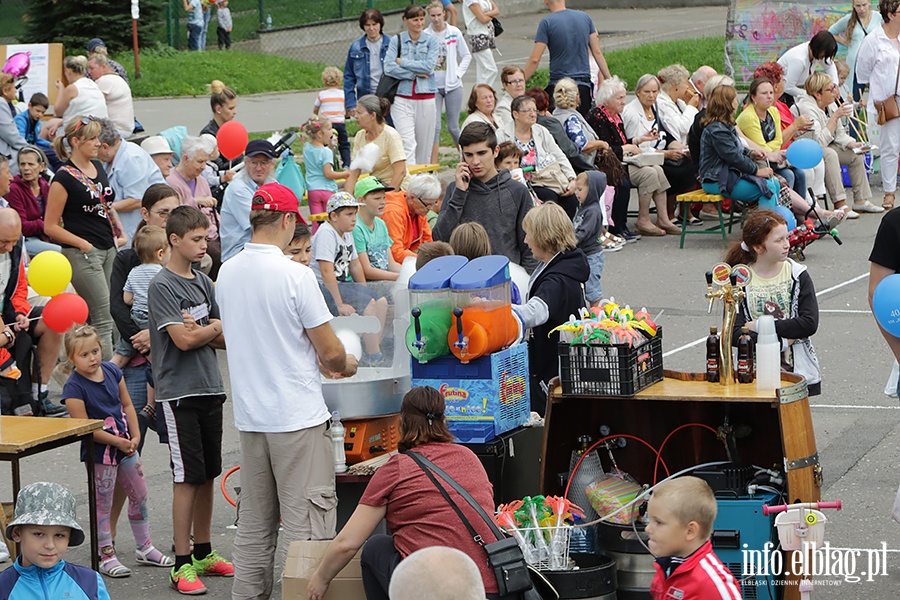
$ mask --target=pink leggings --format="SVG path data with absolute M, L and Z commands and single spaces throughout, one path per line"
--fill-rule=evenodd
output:
M 326 190 L 308 190 L 308 202 L 311 215 L 325 212 L 328 199 L 330 198 L 333 192 Z M 312 222 L 312 232 L 315 233 L 319 226 L 319 222 Z
M 150 536 L 147 505 L 148 489 L 144 479 L 139 455 L 135 455 L 124 459 L 117 465 L 106 465 L 96 464 L 95 469 L 95 482 L 97 501 L 98 537 L 100 550 L 112 545 L 110 515 L 116 481 L 118 481 L 128 496 L 128 516 L 138 549 L 142 550 L 150 545 Z

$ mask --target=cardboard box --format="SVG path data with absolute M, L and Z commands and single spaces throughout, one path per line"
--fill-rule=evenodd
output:
M 282 579 L 282 600 L 308 600 L 307 588 L 310 578 L 317 568 L 322 559 L 330 541 L 296 541 L 290 544 Z M 331 583 L 324 600 L 366 600 L 361 577 L 360 552 L 338 574 Z

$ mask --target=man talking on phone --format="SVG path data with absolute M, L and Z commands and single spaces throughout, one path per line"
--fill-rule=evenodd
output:
M 490 125 L 478 122 L 469 124 L 461 133 L 459 139 L 462 160 L 456 168 L 455 180 L 448 185 L 441 211 L 433 231 L 434 240 L 447 242 L 456 226 L 465 222 L 477 222 L 485 228 L 489 236 L 493 254 L 507 256 L 512 262 L 521 266 L 530 274 L 538 264 L 526 244 L 522 221 L 533 203 L 526 187 L 510 178 L 509 170 L 498 171 L 494 162 L 498 152 L 496 133 Z

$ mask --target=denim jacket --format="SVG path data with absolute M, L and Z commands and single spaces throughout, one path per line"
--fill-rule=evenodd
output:
M 345 105 L 346 111 L 355 108 L 357 104 L 357 98 L 377 91 L 370 88 L 370 58 L 365 35 L 351 43 L 344 70 L 344 85 Z M 380 59 L 384 64 L 386 54 L 392 38 L 386 34 L 382 34 L 382 45 L 380 51 Z
M 413 42 L 408 33 L 404 32 L 392 39 L 384 61 L 385 74 L 400 80 L 397 92 L 398 96 L 411 96 L 413 92 L 413 82 L 416 81 L 415 92 L 421 94 L 436 93 L 436 86 L 434 72 L 439 54 L 440 42 L 434 36 L 423 31 L 419 38 L 418 42 Z M 401 59 L 400 66 L 396 61 L 398 54 Z M 427 78 L 416 76 L 420 74 L 428 74 Z M 398 51 L 398 43 L 403 45 Z

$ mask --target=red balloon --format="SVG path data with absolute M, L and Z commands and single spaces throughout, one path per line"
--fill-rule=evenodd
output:
M 246 128 L 239 122 L 233 120 L 223 124 L 218 130 L 217 137 L 218 149 L 222 156 L 228 160 L 234 160 L 244 152 L 248 143 L 248 134 Z
M 42 317 L 45 324 L 53 330 L 59 333 L 66 333 L 75 323 L 84 324 L 88 317 L 89 311 L 85 300 L 76 294 L 68 293 L 62 293 L 52 298 L 43 308 Z

